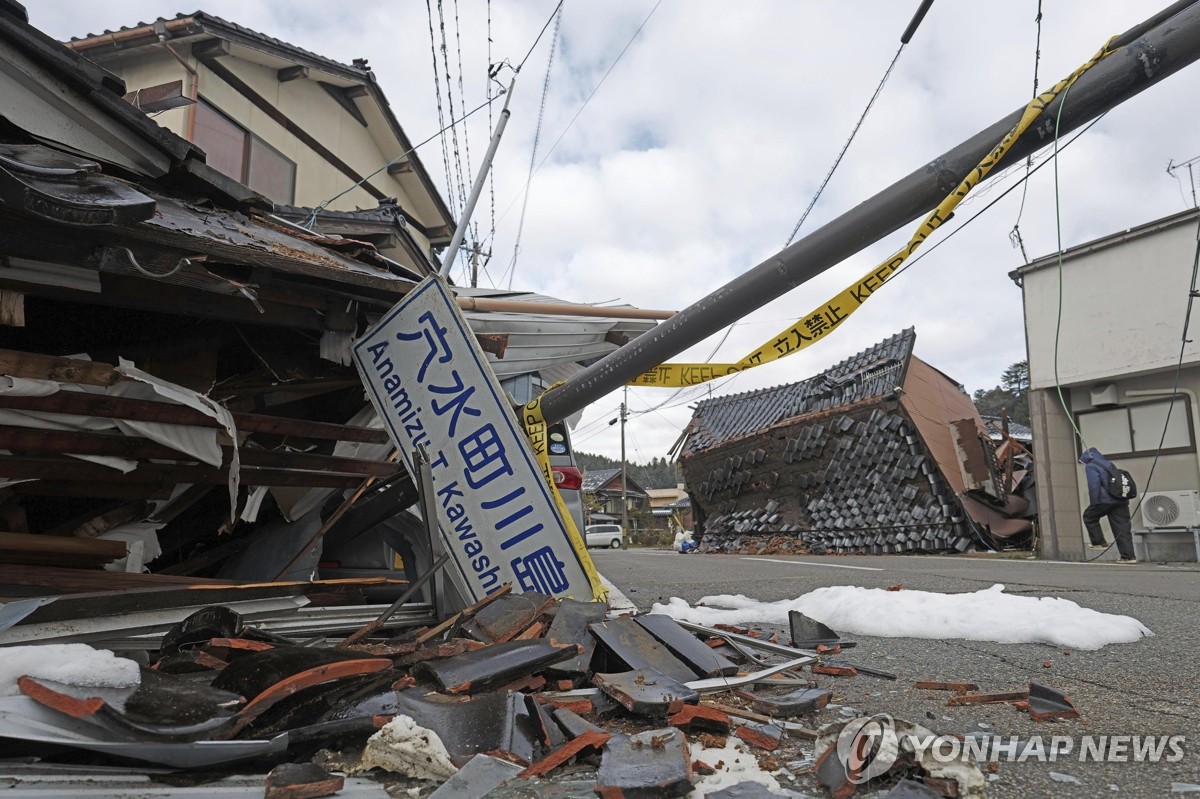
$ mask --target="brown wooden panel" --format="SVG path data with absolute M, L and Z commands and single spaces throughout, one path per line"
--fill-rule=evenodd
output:
M 228 480 L 229 468 L 217 468 L 205 465 L 167 465 L 143 463 L 131 472 L 123 473 L 108 467 L 74 459 L 32 456 L 0 456 L 0 477 L 20 479 L 80 480 L 90 482 L 110 481 L 127 484 L 147 484 L 152 487 L 181 484 L 223 484 Z M 243 467 L 241 471 L 241 483 L 248 486 L 276 486 L 354 488 L 363 481 L 360 475 Z
M 18 410 L 130 419 L 146 422 L 160 422 L 214 428 L 221 427 L 217 421 L 189 407 L 162 402 L 62 391 L 45 397 L 0 397 L 0 407 Z M 303 420 L 288 419 L 258 414 L 233 413 L 238 431 L 266 433 L 283 436 L 379 443 L 388 442 L 386 431 Z
M 126 556 L 126 543 L 122 541 L 74 538 L 16 533 L 0 533 L 0 562 L 11 564 L 66 564 L 82 566 L 100 566 L 107 562 Z
M 55 455 L 66 453 L 85 455 L 105 455 L 138 460 L 153 459 L 195 463 L 195 459 L 185 453 L 146 439 L 116 434 L 76 431 L 60 431 L 0 425 L 0 448 L 28 455 Z M 293 470 L 305 470 L 386 477 L 394 475 L 402 467 L 388 463 L 278 450 L 265 450 L 243 447 L 240 451 L 241 464 L 245 466 Z M 230 464 L 233 447 L 222 447 L 225 466 Z

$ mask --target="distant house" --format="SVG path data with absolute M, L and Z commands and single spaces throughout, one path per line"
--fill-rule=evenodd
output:
M 685 432 L 679 455 L 704 547 L 736 551 L 758 538 L 798 538 L 815 549 L 876 554 L 915 551 L 964 551 L 978 546 L 1017 545 L 1028 541 L 1033 525 L 1022 517 L 1029 504 L 1005 488 L 1006 477 L 997 473 L 988 434 L 971 399 L 957 382 L 913 355 L 916 333 L 911 327 L 802 382 L 700 401 Z
M 1032 431 L 1030 427 L 1009 420 L 1007 424 L 1009 437 L 1026 446 L 1031 445 L 1033 438 Z M 1004 425 L 1001 417 L 993 416 L 981 416 L 989 437 L 996 442 L 1004 441 Z
M 684 484 L 679 484 L 675 488 L 653 489 L 647 489 L 651 513 L 655 521 L 656 525 L 667 528 L 677 525 L 682 525 L 683 529 L 689 529 L 691 525 L 691 506 Z
M 606 469 L 586 472 L 583 477 L 582 490 L 586 506 L 592 511 L 619 519 L 621 515 L 622 487 L 622 469 Z M 649 496 L 646 490 L 637 484 L 632 477 L 626 477 L 624 493 L 627 501 L 627 508 L 630 513 L 636 513 L 649 505 Z
M 387 257 L 420 274 L 428 273 L 435 251 L 449 244 L 456 222 L 417 154 L 403 155 L 413 147 L 364 58 L 346 65 L 200 11 L 72 39 L 67 46 L 125 80 L 127 102 L 155 116 L 155 122 L 205 151 L 208 165 L 272 200 L 277 215 L 293 223 L 304 223 L 317 233 L 338 235 L 372 243 Z
M 1022 290 L 1030 373 L 1030 407 L 1034 457 L 1039 467 L 1038 498 L 1042 553 L 1049 558 L 1079 560 L 1087 556 L 1086 539 L 1080 516 L 1089 501 L 1084 470 L 1076 461 L 1082 446 L 1095 446 L 1132 474 L 1143 496 L 1165 492 L 1178 513 L 1148 520 L 1146 513 L 1168 508 L 1166 501 L 1135 501 L 1134 529 L 1160 524 L 1185 528 L 1200 526 L 1197 510 L 1200 475 L 1196 437 L 1200 390 L 1200 337 L 1194 333 L 1200 323 L 1192 310 L 1191 331 L 1183 342 L 1195 261 L 1200 210 L 1192 209 L 1067 249 L 1061 254 L 1046 255 L 1010 273 Z M 1155 534 L 1156 559 L 1195 560 L 1193 537 L 1182 530 Z

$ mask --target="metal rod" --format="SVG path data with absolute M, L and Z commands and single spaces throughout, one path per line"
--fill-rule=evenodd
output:
M 476 204 L 481 193 L 495 154 L 511 113 L 508 108 L 515 85 L 515 76 L 508 87 L 504 105 L 502 109 L 494 132 L 459 222 L 444 256 L 439 272 L 442 277 L 447 276 L 456 258 Z
M 375 619 L 360 628 L 334 647 L 338 649 L 345 648 L 357 643 L 382 628 L 388 619 L 435 575 L 450 557 L 450 553 L 445 553 L 433 563 L 428 571 L 414 582 L 409 588 Z
M 1019 120 L 1024 106 L 789 247 L 587 368 L 544 396 L 541 404 L 547 423 L 560 421 L 632 379 L 818 275 L 917 218 L 950 193 Z M 1200 6 L 1191 0 L 1172 6 L 1123 35 L 1118 42 L 1134 37 L 1152 23 L 1160 23 L 1083 74 L 1069 91 L 1069 103 L 1062 112 L 1059 135 L 1072 131 L 1200 58 Z M 1000 175 L 1005 166 L 1018 162 L 1053 140 L 1061 95 L 1014 145 L 990 175 Z

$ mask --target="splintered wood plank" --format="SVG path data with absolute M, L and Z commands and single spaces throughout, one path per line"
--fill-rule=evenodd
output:
M 8 564 L 33 564 L 78 565 L 99 567 L 108 562 L 126 556 L 126 545 L 125 541 L 117 541 L 18 533 L 0 533 L 0 562 Z
M 112 365 L 77 359 L 4 349 L 0 349 L 0 373 L 16 377 L 103 386 L 110 386 L 127 378 L 116 372 Z

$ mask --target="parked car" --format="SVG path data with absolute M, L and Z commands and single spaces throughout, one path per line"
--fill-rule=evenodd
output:
M 621 548 L 626 542 L 624 530 L 619 524 L 595 524 L 586 526 L 585 539 L 587 547 L 609 547 L 614 549 Z

